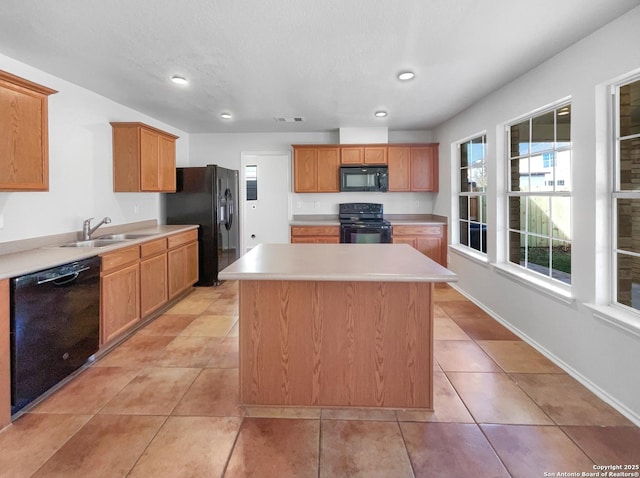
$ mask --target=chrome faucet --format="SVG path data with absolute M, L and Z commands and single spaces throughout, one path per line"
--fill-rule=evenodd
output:
M 87 219 L 83 222 L 83 226 L 82 239 L 86 241 L 91 239 L 91 235 L 102 225 L 111 223 L 111 219 L 108 217 L 102 218 L 104 219 L 92 228 L 90 224 L 94 217 Z

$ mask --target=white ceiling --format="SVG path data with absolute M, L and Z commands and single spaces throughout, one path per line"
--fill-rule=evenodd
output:
M 190 133 L 328 131 L 343 127 L 385 126 L 392 130 L 430 129 L 639 4 L 640 0 L 165 0 L 2 0 L 0 11 L 0 53 L 84 87 Z M 404 84 L 396 79 L 398 71 L 413 69 L 417 78 Z M 168 81 L 173 74 L 189 78 L 190 85 L 181 88 Z M 273 117 L 304 117 L 303 123 L 278 123 Z M 374 118 L 375 110 L 388 110 L 388 118 Z M 233 113 L 232 121 L 219 119 L 222 112 Z

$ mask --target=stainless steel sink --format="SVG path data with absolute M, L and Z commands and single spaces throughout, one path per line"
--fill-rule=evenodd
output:
M 126 241 L 121 239 L 107 239 L 99 238 L 99 239 L 79 241 L 64 244 L 58 247 L 104 247 L 120 243 Z
M 152 236 L 155 234 L 133 233 L 123 233 L 119 234 L 113 234 L 101 236 L 98 237 L 94 240 L 121 240 L 119 241 L 125 240 L 138 239 Z

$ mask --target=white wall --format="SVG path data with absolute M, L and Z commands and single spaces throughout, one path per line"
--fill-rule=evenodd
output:
M 81 230 L 83 220 L 93 216 L 99 219 L 105 216 L 111 217 L 113 225 L 159 218 L 159 193 L 114 193 L 112 171 L 112 144 L 111 121 L 140 121 L 181 137 L 177 141 L 177 162 L 186 162 L 189 155 L 189 141 L 186 133 L 94 93 L 0 54 L 0 69 L 59 91 L 49 97 L 49 166 L 50 184 L 48 192 L 0 192 L 0 213 L 3 217 L 4 226 L 0 231 L 0 243 L 35 237 Z
M 317 133 L 244 133 L 212 134 L 192 134 L 190 138 L 190 159 L 188 165 L 195 166 L 214 164 L 233 169 L 240 169 L 241 153 L 258 152 L 292 152 L 291 144 L 336 144 L 340 143 L 339 132 L 336 128 L 335 132 Z M 384 204 L 386 214 L 417 213 L 432 213 L 435 193 L 296 193 L 291 192 L 292 215 L 313 214 L 337 214 L 339 202 L 378 202 Z M 389 143 L 418 142 L 430 142 L 434 139 L 431 131 L 388 131 Z
M 572 276 L 575 301 L 566 303 L 500 272 L 490 265 L 481 264 L 450 250 L 450 266 L 460 277 L 459 287 L 495 315 L 560 362 L 578 378 L 640 424 L 640 382 L 637 370 L 640 363 L 640 336 L 596 318 L 584 304 L 606 301 L 608 286 L 608 262 L 609 214 L 607 194 L 609 167 L 607 136 L 607 106 L 609 102 L 605 86 L 614 79 L 640 68 L 640 6 L 574 45 L 550 60 L 497 91 L 436 129 L 433 134 L 440 143 L 440 193 L 434 206 L 435 213 L 447 215 L 453 212 L 452 190 L 455 194 L 457 156 L 451 144 L 486 130 L 488 145 L 489 176 L 488 205 L 488 252 L 490 263 L 504 258 L 505 246 L 503 240 L 506 223 L 504 211 L 505 164 L 504 155 L 504 123 L 566 97 L 571 97 L 572 111 L 573 173 L 574 192 L 573 209 L 573 245 Z

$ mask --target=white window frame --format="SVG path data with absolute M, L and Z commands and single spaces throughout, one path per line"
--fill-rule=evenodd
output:
M 554 174 L 554 185 L 552 191 L 512 191 L 510 170 L 511 166 L 511 127 L 525 121 L 530 121 L 538 117 L 560 109 L 566 106 L 571 107 L 571 97 L 563 99 L 515 119 L 505 124 L 505 203 L 504 218 L 505 222 L 504 243 L 505 256 L 503 266 L 505 271 L 515 273 L 521 280 L 530 281 L 542 287 L 546 287 L 567 298 L 571 297 L 572 284 L 551 277 L 552 271 L 549 271 L 549 276 L 510 261 L 509 254 L 510 232 L 522 232 L 522 228 L 517 231 L 511 228 L 509 219 L 510 199 L 514 197 L 531 197 L 536 196 L 551 197 L 567 197 L 570 201 L 570 236 L 569 243 L 573 243 L 573 206 L 572 201 L 573 189 L 557 191 L 557 179 Z M 573 187 L 573 138 L 569 148 L 564 147 L 558 148 L 555 138 L 553 150 L 554 156 L 553 168 L 555 169 L 557 164 L 557 153 L 568 150 L 570 154 L 570 183 Z M 544 237 L 551 241 L 555 240 L 551 232 L 547 236 L 542 235 L 538 237 Z M 554 123 L 554 135 L 557 134 L 557 127 Z M 533 156 L 530 149 L 527 157 Z M 531 139 L 531 129 L 529 133 Z
M 612 116 L 611 120 L 612 128 L 612 146 L 611 150 L 612 160 L 611 164 L 612 176 L 610 196 L 611 216 L 611 253 L 610 257 L 611 265 L 611 291 L 610 304 L 616 309 L 627 312 L 640 319 L 640 310 L 618 302 L 618 253 L 640 258 L 640 254 L 618 248 L 618 213 L 617 209 L 618 199 L 633 199 L 640 200 L 640 189 L 634 190 L 621 190 L 620 185 L 620 164 L 621 160 L 620 149 L 620 142 L 626 140 L 640 138 L 640 134 L 634 134 L 621 137 L 620 128 L 620 88 L 626 85 L 640 81 L 640 73 L 625 78 L 611 86 L 612 100 Z
M 481 166 L 484 171 L 485 181 L 488 176 L 487 145 L 487 135 L 485 131 L 466 138 L 456 143 L 457 159 L 456 175 L 457 181 L 456 196 L 458 213 L 456 226 L 458 239 L 457 245 L 463 251 L 487 259 L 487 253 L 482 251 L 482 227 L 487 227 L 487 220 L 486 213 L 483 217 L 483 211 L 487 211 L 487 191 L 488 185 L 485 184 L 484 191 L 461 191 L 461 174 L 463 168 L 461 164 L 462 154 L 462 145 L 473 142 L 480 139 L 483 151 L 483 158 Z M 478 224 L 480 228 L 479 238 L 480 242 L 480 250 L 471 246 L 471 231 L 469 227 L 467 229 L 467 244 L 462 243 L 461 226 L 461 222 L 465 222 L 469 225 L 474 224 Z M 467 211 L 470 212 L 470 198 L 478 198 L 478 204 L 477 208 L 479 217 L 478 220 L 473 220 L 469 217 L 466 219 L 462 219 L 459 204 L 462 197 L 467 197 Z M 488 244 L 484 244 L 485 251 Z M 467 168 L 470 166 L 468 161 Z

